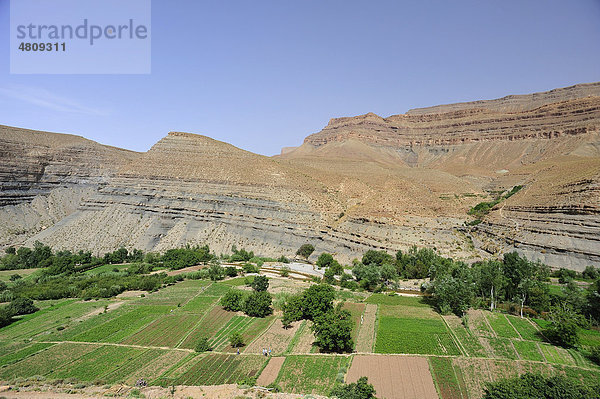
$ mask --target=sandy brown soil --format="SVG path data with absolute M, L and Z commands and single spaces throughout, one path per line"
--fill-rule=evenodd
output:
M 285 360 L 285 357 L 272 357 L 269 362 L 257 380 L 257 386 L 267 386 L 275 381 L 283 364 Z
M 438 395 L 429 369 L 429 365 L 426 358 L 391 355 L 359 355 L 354 358 L 347 375 L 347 382 L 356 382 L 361 376 L 366 376 L 376 389 L 376 396 L 381 399 L 438 399 Z
M 372 353 L 375 340 L 375 324 L 377 309 L 377 305 L 371 304 L 367 304 L 365 310 L 363 319 L 363 323 L 360 327 L 356 347 L 356 351 L 360 353 Z

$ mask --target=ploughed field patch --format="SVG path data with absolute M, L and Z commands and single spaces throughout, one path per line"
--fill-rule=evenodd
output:
M 347 382 L 356 382 L 361 376 L 366 376 L 376 390 L 378 398 L 393 399 L 437 399 L 438 397 L 427 359 L 423 357 L 413 357 L 393 355 L 382 356 L 378 355 L 358 355 L 353 358 L 352 363 L 347 375 Z

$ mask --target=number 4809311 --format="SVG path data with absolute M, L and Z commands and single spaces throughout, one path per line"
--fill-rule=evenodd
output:
M 42 51 L 66 51 L 66 42 L 60 43 L 30 43 L 22 42 L 18 48 L 18 49 L 22 51 L 35 51 L 33 52 Z

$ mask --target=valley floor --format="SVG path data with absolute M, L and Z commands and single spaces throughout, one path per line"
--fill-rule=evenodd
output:
M 219 299 L 233 287 L 244 288 L 244 277 L 214 283 L 204 280 L 186 280 L 152 293 L 126 295 L 110 300 L 83 301 L 72 299 L 37 302 L 41 309 L 0 330 L 0 380 L 12 389 L 1 393 L 5 397 L 84 398 L 138 394 L 133 386 L 142 377 L 152 387 L 140 389 L 147 398 L 170 397 L 234 397 L 238 395 L 256 396 L 258 391 L 240 389 L 236 384 L 245 379 L 257 378 L 260 384 L 274 383 L 291 395 L 277 394 L 281 398 L 307 394 L 326 395 L 341 381 L 351 382 L 366 374 L 381 398 L 452 398 L 471 399 L 480 398 L 486 382 L 531 371 L 547 375 L 559 373 L 587 381 L 600 379 L 600 369 L 574 348 L 568 350 L 547 344 L 540 332 L 545 321 L 525 319 L 505 314 L 473 310 L 462 320 L 454 316 L 439 316 L 423 298 L 382 294 L 367 295 L 346 290 L 338 292 L 338 300 L 345 300 L 345 308 L 350 311 L 354 324 L 355 353 L 339 355 L 319 353 L 308 321 L 296 322 L 290 329 L 284 329 L 278 312 L 266 318 L 252 318 L 239 313 L 226 311 L 218 305 Z M 275 306 L 286 294 L 303 290 L 309 283 L 283 278 L 272 278 L 269 290 L 274 296 Z M 229 336 L 235 330 L 241 334 L 246 344 L 238 355 L 228 342 Z M 208 337 L 214 351 L 197 354 L 193 349 L 201 337 Z M 589 333 L 584 338 L 586 345 L 600 345 L 600 334 Z M 262 356 L 265 348 L 271 350 L 271 356 Z M 52 392 L 33 392 L 34 387 Z

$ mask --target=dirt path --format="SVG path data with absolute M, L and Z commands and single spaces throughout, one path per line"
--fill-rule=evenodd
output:
M 372 353 L 374 345 L 375 339 L 375 325 L 377 310 L 377 305 L 371 304 L 367 304 L 364 314 L 363 318 L 363 322 L 359 330 L 356 348 L 356 351 L 360 353 Z
M 285 357 L 274 357 L 269 360 L 269 362 L 262 372 L 257 380 L 256 385 L 264 387 L 276 381 L 276 379 L 283 364 L 285 360 Z
M 380 399 L 439 399 L 429 368 L 427 358 L 390 355 L 386 356 L 376 355 L 356 355 L 353 360 L 347 375 L 347 383 L 355 382 L 362 376 L 368 377 L 369 382 L 373 384 Z

